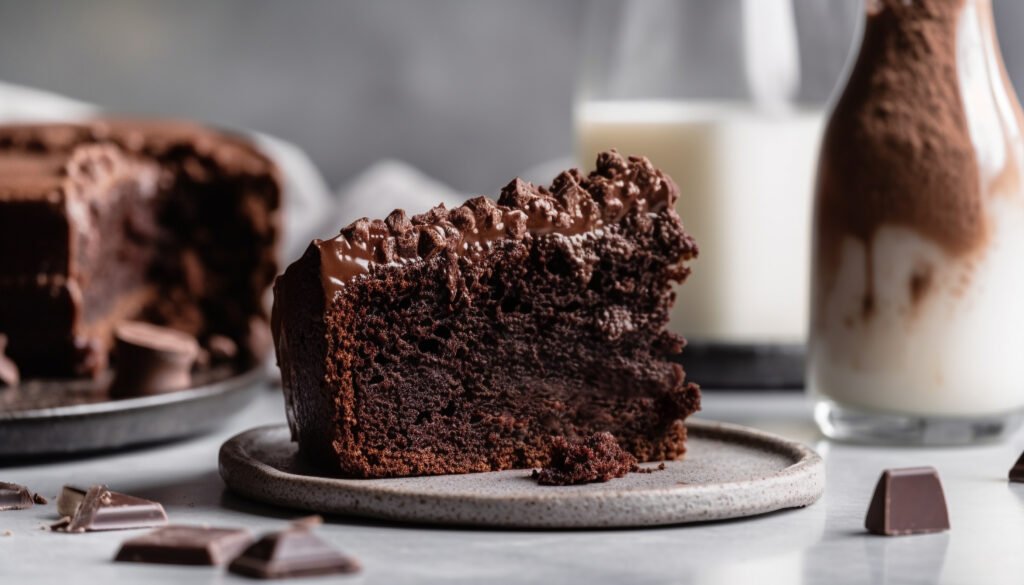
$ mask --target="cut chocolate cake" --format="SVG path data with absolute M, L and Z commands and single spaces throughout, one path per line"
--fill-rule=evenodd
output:
M 677 458 L 685 452 L 685 418 L 699 408 L 699 391 L 674 360 L 685 342 L 665 329 L 674 295 L 670 286 L 690 273 L 685 263 L 698 253 L 675 211 L 676 185 L 643 158 L 625 159 L 613 151 L 599 156 L 597 170 L 586 177 L 574 170 L 561 173 L 547 190 L 516 179 L 503 190 L 497 204 L 481 196 L 451 210 L 439 207 L 410 219 L 399 209 L 383 220 L 357 220 L 332 240 L 316 240 L 275 284 L 273 330 L 292 432 L 304 455 L 354 477 L 380 477 L 473 472 L 546 466 L 554 436 L 574 440 L 609 431 L 623 448 L 641 461 Z
M 252 357 L 264 349 L 251 347 L 267 324 L 263 298 L 277 270 L 275 255 L 279 221 L 280 189 L 275 165 L 242 138 L 183 122 L 100 120 L 77 124 L 0 126 L 0 332 L 8 337 L 7 353 L 27 377 L 93 376 L 105 370 L 115 325 L 127 319 L 141 319 L 183 330 L 204 342 L 215 335 L 231 338 Z

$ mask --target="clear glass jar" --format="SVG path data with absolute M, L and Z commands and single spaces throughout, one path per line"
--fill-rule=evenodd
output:
M 701 249 L 689 280 L 679 289 L 669 327 L 690 340 L 684 361 L 691 378 L 706 386 L 798 386 L 802 385 L 810 247 L 810 208 L 824 106 L 846 59 L 856 13 L 842 3 L 804 3 L 800 12 L 787 0 L 617 0 L 589 4 L 585 56 L 575 111 L 577 153 L 581 167 L 592 167 L 597 153 L 614 147 L 624 154 L 647 156 L 679 184 L 678 212 Z
M 816 413 L 823 432 L 830 437 L 860 441 L 912 444 L 966 444 L 1003 437 L 1020 425 L 1024 399 L 1024 148 L 1021 110 L 1005 70 L 996 37 L 990 0 L 866 0 L 863 42 L 843 94 L 834 108 L 823 141 L 816 198 L 810 338 L 808 348 L 808 389 L 819 402 Z

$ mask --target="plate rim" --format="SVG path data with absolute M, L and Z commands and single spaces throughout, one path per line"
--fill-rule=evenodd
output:
M 0 411 L 0 424 L 28 421 L 36 421 L 57 420 L 69 418 L 80 418 L 114 413 L 119 414 L 193 401 L 242 389 L 260 381 L 265 374 L 262 364 L 233 375 L 204 385 L 176 391 L 153 395 L 91 403 L 12 411 Z
M 344 487 L 351 497 L 389 496 L 401 498 L 415 498 L 437 503 L 470 501 L 482 505 L 495 504 L 514 504 L 526 502 L 556 503 L 560 501 L 589 502 L 658 497 L 699 497 L 717 492 L 768 488 L 778 485 L 787 485 L 803 480 L 810 482 L 801 504 L 773 504 L 750 512 L 708 517 L 712 520 L 750 516 L 789 508 L 806 506 L 818 501 L 824 492 L 825 478 L 824 461 L 816 451 L 807 445 L 764 431 L 732 423 L 713 421 L 696 418 L 686 422 L 690 435 L 742 444 L 748 447 L 784 455 L 794 463 L 766 477 L 707 484 L 688 484 L 660 487 L 617 489 L 613 487 L 598 490 L 565 492 L 554 488 L 549 492 L 510 494 L 499 494 L 452 492 L 436 492 L 413 494 L 401 487 L 380 485 L 378 479 L 347 478 L 296 474 L 284 471 L 249 454 L 247 449 L 255 438 L 272 431 L 289 433 L 286 424 L 263 425 L 246 430 L 228 439 L 221 447 L 218 457 L 220 474 L 228 488 L 242 496 L 274 505 L 312 510 L 309 506 L 295 505 L 296 498 L 260 496 L 236 477 L 234 471 L 240 468 L 254 474 L 259 484 L 304 483 L 319 487 L 336 488 Z M 347 512 L 326 511 L 332 513 L 396 520 L 414 521 L 407 511 L 403 514 L 383 514 L 357 506 L 349 506 Z M 634 524 L 606 523 L 575 525 L 571 527 L 649 526 L 700 521 L 669 519 L 663 522 L 638 522 Z M 528 522 L 516 524 L 472 521 L 468 524 L 504 527 L 555 527 L 552 525 Z M 438 524 L 467 524 L 461 521 L 423 520 L 419 522 Z M 529 470 L 521 469 L 489 473 L 523 473 Z

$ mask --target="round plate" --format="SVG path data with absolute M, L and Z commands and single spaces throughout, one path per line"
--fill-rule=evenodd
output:
M 220 450 L 220 472 L 228 487 L 241 495 L 270 504 L 328 514 L 343 514 L 412 522 L 522 528 L 582 528 L 651 526 L 736 518 L 810 505 L 824 493 L 824 461 L 811 448 L 767 433 L 731 424 L 697 420 L 689 421 L 686 459 L 666 463 L 666 470 L 634 474 L 605 483 L 557 487 L 539 486 L 526 470 L 441 476 L 368 480 L 325 477 L 302 462 L 285 426 L 258 427 L 231 438 Z
M 96 384 L 79 381 L 61 382 L 30 382 L 19 387 L 0 392 L 0 458 L 18 458 L 48 455 L 65 455 L 98 451 L 164 441 L 195 435 L 211 430 L 247 404 L 265 376 L 265 369 L 261 366 L 239 373 L 226 372 L 208 379 L 189 389 L 158 395 L 112 401 L 95 391 Z M 16 392 L 20 394 L 3 396 L 2 392 Z

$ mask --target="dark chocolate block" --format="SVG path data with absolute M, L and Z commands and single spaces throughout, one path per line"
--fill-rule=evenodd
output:
M 27 487 L 17 484 L 5 482 L 0 482 L 0 511 L 16 510 L 25 509 L 33 507 L 34 503 L 33 495 Z
M 10 338 L 9 354 L 25 377 L 96 376 L 106 368 L 116 324 L 127 319 L 142 319 L 185 331 L 204 341 L 211 335 L 224 335 L 248 349 L 250 336 L 266 334 L 264 295 L 276 272 L 275 246 L 279 230 L 280 185 L 274 165 L 244 139 L 184 122 L 99 120 L 77 124 L 0 126 L 0 330 Z
M 686 264 L 698 251 L 675 211 L 676 185 L 644 158 L 625 158 L 613 152 L 600 155 L 596 171 L 586 177 L 574 169 L 560 174 L 548 189 L 515 180 L 504 189 L 497 203 L 481 196 L 451 210 L 439 207 L 410 219 L 399 209 L 383 220 L 357 220 L 332 240 L 318 240 L 276 281 L 273 327 L 291 429 L 304 455 L 355 477 L 381 477 L 474 472 L 546 466 L 552 437 L 585 438 L 596 432 L 611 432 L 624 449 L 641 461 L 675 459 L 685 453 L 685 418 L 699 408 L 699 391 L 675 361 L 685 342 L 665 329 L 674 296 L 672 285 L 690 274 Z
M 90 487 L 76 507 L 74 513 L 66 523 L 62 522 L 54 526 L 55 530 L 72 533 L 143 528 L 159 526 L 167 523 L 167 516 L 160 503 L 112 491 L 101 485 Z M 75 503 L 69 502 L 62 506 L 66 508 Z
M 145 535 L 130 539 L 123 543 L 114 560 L 121 562 L 134 562 L 164 564 L 220 566 L 226 564 L 252 543 L 252 536 L 246 529 L 215 528 L 199 526 L 171 525 L 159 529 Z
M 116 374 L 110 389 L 110 395 L 115 398 L 150 395 L 185 389 L 190 386 L 192 368 L 199 353 L 199 346 L 195 338 L 183 332 L 142 322 L 130 321 L 119 324 L 115 329 L 115 353 L 118 363 Z
M 891 536 L 938 532 L 948 530 L 950 526 L 947 509 L 941 484 L 937 471 L 931 467 L 919 467 L 885 470 L 879 480 L 865 519 L 865 527 L 871 533 L 880 535 Z
M 311 532 L 308 526 L 296 525 L 286 530 L 264 536 L 257 542 L 249 547 L 229 565 L 229 570 L 234 573 L 260 579 L 274 579 L 356 572 L 360 570 L 360 565 L 356 560 L 337 551 Z

